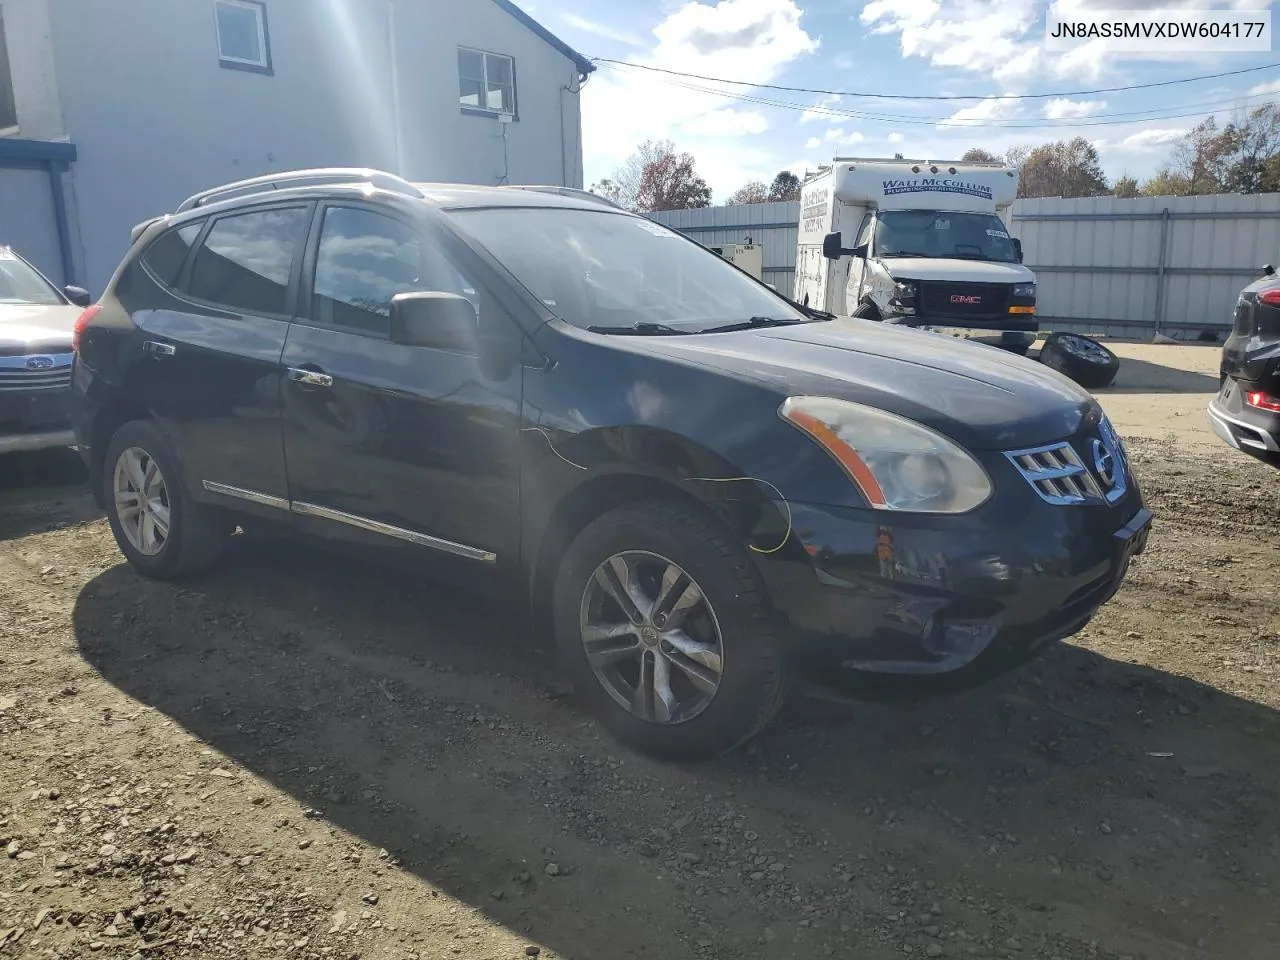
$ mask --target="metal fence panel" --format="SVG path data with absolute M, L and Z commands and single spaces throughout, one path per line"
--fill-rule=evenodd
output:
M 1194 335 L 1207 328 L 1221 333 L 1229 326 L 1238 290 L 1258 276 L 1263 262 L 1280 263 L 1280 194 L 1180 197 L 1028 199 L 1014 203 L 1010 232 L 1022 241 L 1025 261 L 1037 274 L 1039 311 L 1044 327 L 1087 329 L 1118 336 L 1150 336 L 1156 332 Z M 744 242 L 748 238 L 763 247 L 765 279 L 788 296 L 793 290 L 799 202 L 727 206 L 652 214 L 653 218 L 705 244 Z

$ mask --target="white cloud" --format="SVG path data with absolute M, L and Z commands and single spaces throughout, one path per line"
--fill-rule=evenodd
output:
M 1085 118 L 1096 115 L 1108 106 L 1106 100 L 1072 100 L 1068 98 L 1054 98 L 1045 103 L 1044 114 L 1048 119 L 1056 120 Z
M 897 132 L 893 132 L 887 135 L 887 141 L 892 144 L 898 144 L 903 142 L 904 138 L 903 134 Z
M 1259 84 L 1251 88 L 1247 93 L 1251 96 L 1255 96 L 1280 93 L 1280 79 Z
M 1117 149 L 1132 152 L 1145 152 L 1165 148 L 1183 138 L 1187 132 L 1187 128 L 1169 129 L 1157 129 L 1142 130 L 1126 137 L 1117 144 Z
M 813 150 L 821 147 L 823 142 L 821 138 L 817 137 L 811 137 L 806 141 L 805 148 L 808 150 Z
M 939 126 L 953 126 L 980 125 L 994 121 L 1008 119 L 1017 115 L 1020 111 L 1020 101 L 995 97 L 983 99 L 973 106 L 960 109 L 946 119 L 939 122 Z
M 642 38 L 630 33 L 600 22 L 591 20 L 573 13 L 566 13 L 561 16 L 565 23 L 578 30 L 606 38 L 633 47 L 643 47 L 645 42 Z
M 840 104 L 842 98 L 832 95 L 823 95 L 816 100 L 812 108 L 804 111 L 801 115 L 800 122 L 807 123 L 820 120 L 833 123 L 840 122 L 842 117 L 832 115 L 829 111 Z
M 708 81 L 683 81 L 676 87 L 669 77 L 638 70 L 601 70 L 585 85 L 582 96 L 585 171 L 587 184 L 612 173 L 643 140 L 672 137 L 680 148 L 696 155 L 699 170 L 720 199 L 751 179 L 771 180 L 781 166 L 781 157 L 755 143 L 745 147 L 742 138 L 759 135 L 768 124 L 758 111 L 736 109 L 741 105 L 724 94 L 741 94 L 741 88 Z M 649 50 L 632 58 L 634 62 L 684 72 L 696 63 L 696 72 L 708 76 L 771 82 L 790 64 L 818 50 L 819 42 L 805 31 L 797 0 L 683 0 L 652 31 L 655 41 Z

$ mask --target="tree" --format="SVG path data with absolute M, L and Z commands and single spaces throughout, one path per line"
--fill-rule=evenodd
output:
M 1117 178 L 1112 188 L 1112 195 L 1117 198 L 1134 198 L 1139 196 L 1139 185 L 1137 179 L 1126 175 Z
M 1165 167 L 1159 170 L 1154 176 L 1143 182 L 1140 189 L 1143 196 L 1186 196 L 1191 194 L 1191 185 L 1188 178 Z
M 903 160 L 904 156 L 902 153 L 898 152 L 894 154 L 893 159 L 898 160 Z
M 776 175 L 769 189 L 768 199 L 775 202 L 800 200 L 801 195 L 801 181 L 795 174 L 787 170 L 783 170 Z
M 676 146 L 671 140 L 645 140 L 611 176 L 593 185 L 590 190 L 628 209 L 637 209 L 638 197 L 645 172 L 650 166 L 666 157 L 676 155 Z
M 962 162 L 978 162 L 987 163 L 998 162 L 998 158 L 993 154 L 983 148 L 975 147 L 967 150 L 960 158 Z
M 1101 167 L 1097 149 L 1084 137 L 1076 137 L 1071 140 L 1041 145 L 1030 150 L 1021 162 L 1018 197 L 1082 197 L 1099 196 L 1109 193 L 1109 186 Z
M 731 195 L 727 201 L 728 205 L 735 205 L 754 204 L 766 202 L 770 199 L 769 194 L 769 189 L 763 181 L 753 180 L 744 185 Z
M 678 155 L 671 150 L 651 162 L 643 169 L 635 201 L 635 209 L 645 212 L 708 207 L 710 204 L 712 192 L 708 184 L 696 173 L 694 156 L 687 152 Z
M 1184 178 L 1188 185 L 1188 195 L 1199 195 L 1223 192 L 1228 171 L 1232 163 L 1233 145 L 1236 133 L 1229 130 L 1219 131 L 1216 120 L 1210 116 L 1190 130 L 1172 151 L 1171 172 Z
M 1280 191 L 1280 111 L 1275 104 L 1264 104 L 1251 112 L 1237 123 L 1228 124 L 1223 133 L 1231 149 L 1232 160 L 1222 177 L 1223 187 L 1229 191 L 1249 194 Z

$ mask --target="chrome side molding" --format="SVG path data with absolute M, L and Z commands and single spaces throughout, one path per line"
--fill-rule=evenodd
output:
M 484 563 L 496 563 L 497 557 L 495 553 L 331 508 L 300 501 L 292 501 L 269 494 L 206 480 L 201 483 L 205 491 L 304 516 L 340 523 L 369 532 L 401 540 L 415 545 Z

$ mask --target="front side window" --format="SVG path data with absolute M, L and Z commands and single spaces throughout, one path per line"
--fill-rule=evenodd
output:
M 188 292 L 193 297 L 240 312 L 262 315 L 284 315 L 287 309 L 287 294 L 295 255 L 307 225 L 308 211 L 303 207 L 264 210 L 222 217 L 215 222 L 195 258 Z
M 265 5 L 257 0 L 215 0 L 216 23 L 220 62 L 225 66 L 269 71 L 271 67 Z
M 53 286 L 46 281 L 38 272 L 21 259 L 8 247 L 0 246 L 0 304 L 28 304 L 46 306 L 62 305 L 66 302 Z
M 147 250 L 142 259 L 148 270 L 163 284 L 170 287 L 176 286 L 181 271 L 192 245 L 198 237 L 204 221 L 199 221 L 168 231 L 155 240 Z
M 509 114 L 514 116 L 516 112 L 514 61 L 510 57 L 459 47 L 458 58 L 460 93 L 460 104 L 463 109 L 492 114 Z
M 648 219 L 600 210 L 523 207 L 450 211 L 451 217 L 482 244 L 536 297 L 554 314 L 579 327 L 631 328 L 646 324 L 659 324 L 691 333 L 713 327 L 746 322 L 762 317 L 789 322 L 807 319 L 789 304 L 709 250 Z
M 876 222 L 875 235 L 875 256 L 880 257 L 921 257 L 966 259 L 1013 263 L 1017 260 L 1014 246 L 1003 221 L 993 214 L 954 212 L 930 210 L 881 211 Z
M 444 292 L 464 296 L 479 306 L 475 287 L 437 245 L 419 231 L 399 220 L 361 208 L 331 207 L 326 211 L 317 253 L 311 315 L 316 324 L 384 338 L 390 336 L 391 301 L 397 294 L 409 292 Z

